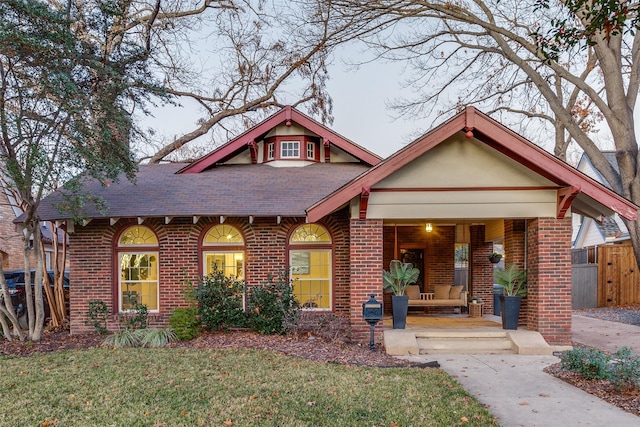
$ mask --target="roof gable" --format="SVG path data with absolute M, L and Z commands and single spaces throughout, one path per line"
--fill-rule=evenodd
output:
M 416 140 L 372 168 L 367 172 L 312 206 L 307 211 L 308 221 L 315 222 L 360 194 L 367 196 L 371 188 L 409 164 L 415 159 L 435 148 L 455 135 L 463 135 L 467 138 L 472 138 L 507 157 L 555 185 L 558 189 L 558 216 L 563 216 L 575 198 L 580 195 L 583 202 L 593 200 L 598 208 L 604 207 L 613 211 L 628 219 L 636 220 L 638 207 L 544 150 L 472 107 L 467 107 L 464 111 Z
M 359 161 L 370 166 L 376 165 L 381 161 L 380 157 L 338 134 L 292 107 L 287 105 L 279 111 L 262 122 L 233 139 L 179 171 L 178 173 L 199 173 L 248 149 L 257 141 L 263 138 L 278 126 L 284 124 L 288 126 L 297 125 L 321 137 L 324 144 L 338 148 Z

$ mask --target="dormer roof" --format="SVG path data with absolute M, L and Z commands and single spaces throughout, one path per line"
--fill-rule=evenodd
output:
M 325 126 L 290 106 L 285 106 L 280 111 L 206 155 L 177 172 L 183 174 L 198 173 L 228 161 L 246 151 L 250 151 L 257 142 L 262 140 L 277 127 L 282 125 L 289 126 L 298 125 L 314 135 L 320 138 L 324 146 L 336 148 L 351 156 L 359 163 L 371 166 L 378 164 L 382 159 L 377 155 L 331 130 Z

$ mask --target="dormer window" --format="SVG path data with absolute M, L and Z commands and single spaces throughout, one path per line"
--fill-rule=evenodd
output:
M 315 160 L 315 143 L 313 142 L 308 141 L 307 144 L 307 159 L 314 160 Z
M 281 159 L 290 158 L 300 158 L 300 141 L 281 141 Z
M 303 166 L 309 162 L 319 162 L 319 146 L 320 142 L 318 137 L 306 135 L 285 135 L 281 136 L 273 136 L 265 138 L 262 153 L 262 162 L 277 162 L 276 165 L 287 165 L 278 161 L 285 160 L 297 161 L 289 163 L 294 166 Z

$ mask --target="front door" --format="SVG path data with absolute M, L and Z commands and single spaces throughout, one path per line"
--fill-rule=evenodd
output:
M 420 288 L 421 292 L 426 292 L 424 288 L 424 249 L 401 249 L 402 262 L 408 263 L 412 263 L 414 267 L 420 269 L 420 274 L 416 283 Z

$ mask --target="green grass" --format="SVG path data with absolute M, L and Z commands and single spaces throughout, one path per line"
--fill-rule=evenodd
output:
M 263 351 L 235 350 L 153 349 L 127 348 L 118 350 L 98 349 L 63 352 L 26 358 L 0 357 L 4 373 L 0 380 L 0 426 L 38 426 L 55 421 L 56 427 L 69 426 L 393 426 L 498 426 L 487 410 L 445 373 L 436 369 L 398 368 L 370 368 L 320 364 Z

